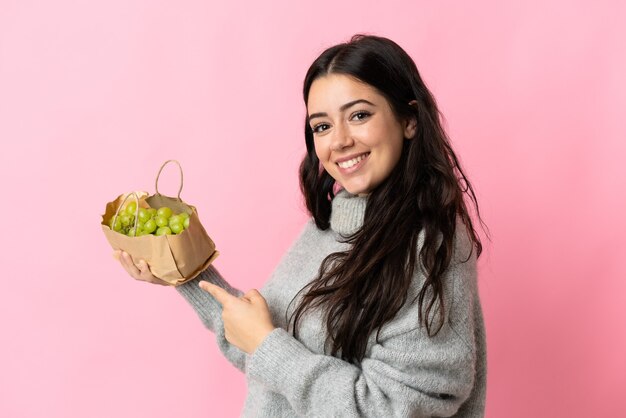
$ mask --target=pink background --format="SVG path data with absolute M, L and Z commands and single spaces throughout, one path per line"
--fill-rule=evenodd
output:
M 488 335 L 488 417 L 562 417 L 625 416 L 626 348 L 625 176 L 621 163 L 626 152 L 623 116 L 626 108 L 624 2 L 543 1 L 539 2 L 414 2 L 320 1 L 295 6 L 294 2 L 118 1 L 105 2 L 4 0 L 0 1 L 0 118 L 3 240 L 2 275 L 5 284 L 0 294 L 0 417 L 230 417 L 239 415 L 246 392 L 245 378 L 221 356 L 210 334 L 176 290 L 133 281 L 113 259 L 99 224 L 105 203 L 124 191 L 152 190 L 160 163 L 172 157 L 182 162 L 186 180 L 182 198 L 198 207 L 200 217 L 222 254 L 215 263 L 232 284 L 244 290 L 262 285 L 306 219 L 298 190 L 296 170 L 304 151 L 302 81 L 309 64 L 323 49 L 360 31 L 390 37 L 410 52 L 444 113 L 453 144 L 476 189 L 492 243 L 481 233 L 486 250 L 479 261 L 481 293 Z M 177 171 L 173 165 L 165 169 L 161 191 L 171 195 L 177 191 Z

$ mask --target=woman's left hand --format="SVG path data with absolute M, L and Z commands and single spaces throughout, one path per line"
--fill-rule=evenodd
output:
M 268 306 L 265 299 L 255 288 L 240 297 L 235 297 L 222 288 L 206 281 L 200 281 L 199 286 L 204 290 L 211 294 L 222 306 L 222 315 L 224 326 L 226 340 L 248 354 L 252 354 L 268 334 L 272 332 L 275 328 L 272 322 Z

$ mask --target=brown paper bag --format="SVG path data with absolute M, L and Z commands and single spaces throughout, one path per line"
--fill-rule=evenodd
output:
M 156 193 L 150 196 L 147 192 L 131 192 L 120 195 L 114 201 L 107 203 L 105 212 L 102 216 L 102 229 L 108 241 L 114 250 L 122 250 L 129 253 L 134 260 L 144 259 L 148 264 L 152 274 L 174 286 L 179 285 L 193 279 L 210 265 L 219 254 L 214 243 L 208 235 L 200 222 L 196 208 L 183 202 L 180 197 L 183 185 L 183 179 L 182 168 L 177 160 L 168 160 L 161 167 L 156 177 L 155 188 Z M 158 208 L 162 206 L 166 206 L 176 213 L 185 212 L 190 215 L 189 226 L 179 234 L 156 236 L 151 234 L 131 237 L 113 230 L 109 226 L 110 220 L 118 215 L 120 210 L 129 198 L 137 201 L 137 207 L 149 207 Z M 164 167 L 168 162 L 175 162 L 180 166 L 181 182 L 177 198 L 168 197 L 158 193 L 158 181 L 160 174 Z

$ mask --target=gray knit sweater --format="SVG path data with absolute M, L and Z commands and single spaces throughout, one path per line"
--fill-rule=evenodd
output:
M 351 234 L 362 225 L 367 198 L 353 195 L 342 189 L 333 199 L 330 230 L 320 231 L 311 218 L 260 291 L 267 301 L 275 328 L 250 356 L 225 340 L 220 304 L 208 293 L 199 288 L 198 280 L 207 280 L 238 296 L 244 293 L 230 286 L 215 267 L 211 266 L 195 279 L 176 288 L 194 308 L 206 327 L 215 333 L 219 349 L 233 365 L 246 374 L 249 390 L 242 413 L 243 417 L 269 417 L 273 418 L 303 416 L 310 417 L 483 417 L 486 388 L 486 353 L 484 325 L 477 287 L 476 252 L 464 263 L 472 246 L 463 223 L 458 223 L 452 262 L 444 279 L 444 294 L 448 321 L 435 337 L 429 338 L 418 322 L 418 306 L 410 303 L 424 282 L 424 274 L 418 268 L 407 302 L 394 319 L 383 326 L 377 344 L 374 332 L 369 340 L 365 357 L 359 367 L 324 353 L 325 323 L 318 310 L 310 311 L 300 320 L 298 340 L 286 330 L 285 312 L 289 303 L 298 291 L 315 277 L 322 260 L 330 253 L 347 249 L 349 244 L 339 242 L 340 234 Z M 289 309 L 289 314 L 294 311 L 299 296 Z M 419 249 L 423 244 L 423 236 L 419 235 Z

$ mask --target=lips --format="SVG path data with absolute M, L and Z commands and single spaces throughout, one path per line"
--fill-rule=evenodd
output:
M 365 153 L 351 155 L 347 157 L 337 159 L 335 162 L 339 167 L 344 168 L 349 168 L 353 166 L 358 163 L 369 155 L 369 152 L 363 152 Z
M 344 175 L 348 175 L 360 170 L 363 165 L 369 160 L 369 152 L 363 154 L 357 155 L 357 157 L 350 160 L 341 162 L 342 163 L 337 163 L 338 168 L 339 172 Z

